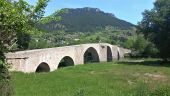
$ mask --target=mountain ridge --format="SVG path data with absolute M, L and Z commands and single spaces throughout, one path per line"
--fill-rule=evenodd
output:
M 99 30 L 106 27 L 106 26 L 110 26 L 114 27 L 118 29 L 126 29 L 124 30 L 131 29 L 133 26 L 134 28 L 134 25 L 124 20 L 122 20 L 116 17 L 114 14 L 110 13 L 106 13 L 97 8 L 83 7 L 85 8 L 64 8 L 59 11 L 64 11 L 62 12 L 56 12 L 51 15 L 51 16 L 55 17 L 59 17 L 63 18 L 59 21 L 53 20 L 45 24 L 41 24 L 40 27 L 45 30 L 51 31 L 60 30 L 65 30 L 67 32 L 92 32 L 98 30 Z

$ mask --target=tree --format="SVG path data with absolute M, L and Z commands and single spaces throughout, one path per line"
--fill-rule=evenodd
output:
M 143 55 L 146 57 L 158 57 L 159 50 L 158 52 L 158 50 L 153 43 L 149 42 L 148 43 L 144 50 Z
M 136 40 L 136 37 L 129 37 L 131 38 L 127 38 L 129 39 L 125 41 L 124 46 L 124 47 L 129 49 L 133 49 L 134 44 Z
M 18 46 L 19 49 L 24 49 L 22 50 L 27 49 L 28 49 L 29 45 L 29 43 L 31 39 L 30 35 L 27 33 L 19 33 L 21 34 L 17 34 L 17 42 L 16 42 Z
M 158 49 L 160 53 L 160 57 L 166 60 L 170 59 L 170 49 L 169 51 L 170 45 L 170 25 L 169 27 L 170 21 L 170 0 L 156 0 L 156 2 L 154 4 L 154 8 L 150 10 L 146 10 L 143 14 L 143 20 L 139 23 L 139 27 L 138 28 L 139 32 L 145 33 L 144 34 L 145 38 L 147 38 L 152 42 L 155 44 Z
M 146 39 L 144 37 L 142 34 L 137 34 L 139 35 L 133 36 L 129 38 L 128 39 L 124 44 L 124 47 L 127 48 L 128 48 L 132 50 L 132 54 L 130 54 L 134 57 L 156 57 L 158 53 L 158 51 L 154 44 Z
M 34 26 L 34 23 L 38 21 L 38 20 L 42 18 L 44 12 L 44 8 L 47 6 L 47 2 L 50 0 L 38 0 L 38 2 L 36 6 L 32 6 L 23 0 L 14 1 L 10 0 L 0 0 L 0 95 L 3 96 L 10 96 L 11 94 L 10 87 L 9 83 L 10 77 L 8 70 L 8 64 L 6 63 L 4 53 L 9 51 L 10 47 L 15 43 L 16 43 L 16 40 L 20 40 L 18 38 L 20 34 L 26 34 L 24 33 L 30 34 L 30 31 L 31 33 Z M 24 44 L 26 43 L 21 43 Z
M 139 52 L 140 53 L 144 52 L 144 50 L 146 47 L 148 42 L 145 40 L 143 36 L 139 35 L 138 37 L 137 35 L 136 41 L 134 43 L 133 48 Z

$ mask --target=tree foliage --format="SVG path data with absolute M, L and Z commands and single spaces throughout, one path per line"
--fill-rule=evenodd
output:
M 170 0 L 156 0 L 156 2 L 154 4 L 154 8 L 150 10 L 146 10 L 143 14 L 143 19 L 139 24 L 139 28 L 138 28 L 140 32 L 144 33 L 144 36 L 154 43 L 159 50 L 160 51 L 160 55 L 163 59 L 167 60 L 170 59 L 170 49 L 169 51 L 170 45 L 170 25 L 169 27 L 170 21 Z
M 131 53 L 132 57 L 157 57 L 158 53 L 158 51 L 154 44 L 146 39 L 144 37 L 142 34 L 138 34 L 138 35 L 133 36 L 129 38 L 128 37 L 128 41 L 127 39 L 125 43 L 124 42 L 124 47 L 127 48 L 131 49 L 132 51 L 132 55 Z
M 6 63 L 4 53 L 9 51 L 12 46 L 17 42 L 19 45 L 20 43 L 19 47 L 25 48 L 22 46 L 27 46 L 29 39 L 25 39 L 30 33 L 34 27 L 34 23 L 38 21 L 38 20 L 42 18 L 44 11 L 45 6 L 46 8 L 47 2 L 50 0 L 38 0 L 37 4 L 36 6 L 32 6 L 23 0 L 14 1 L 10 0 L 0 0 L 0 95 L 3 96 L 10 96 L 11 94 L 9 82 L 10 80 L 10 76 L 8 70 L 8 64 Z
M 23 0 L 21 0 L 10 2 L 5 0 L 1 0 L 0 3 L 1 8 L 0 9 L 0 42 L 1 40 L 0 44 L 8 48 L 15 43 L 17 39 L 18 38 L 15 38 L 21 34 L 30 34 L 30 32 L 34 32 L 31 30 L 35 27 L 34 24 L 36 22 L 42 18 L 44 12 L 44 8 L 47 6 L 47 2 L 50 0 L 38 0 L 37 4 L 36 6 L 32 6 L 28 4 L 28 3 Z M 26 42 L 28 42 L 27 40 Z M 20 46 L 22 46 L 21 44 Z

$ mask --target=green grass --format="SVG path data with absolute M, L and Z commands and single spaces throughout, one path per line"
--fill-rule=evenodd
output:
M 170 69 L 169 67 L 149 65 L 149 66 L 139 63 L 129 63 L 129 64 L 124 62 L 120 63 L 116 62 L 111 62 L 109 63 L 104 63 L 88 64 L 76 66 L 62 68 L 50 73 L 33 73 L 27 74 L 23 73 L 15 72 L 12 73 L 12 82 L 14 89 L 15 96 L 170 96 Z

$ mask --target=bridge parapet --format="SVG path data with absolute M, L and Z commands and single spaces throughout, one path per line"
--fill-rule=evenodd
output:
M 49 69 L 49 71 L 53 71 L 57 69 L 60 64 L 64 64 L 63 61 L 68 63 L 67 59 L 70 62 L 73 62 L 75 66 L 76 65 L 83 64 L 89 61 L 97 61 L 101 62 L 106 61 L 110 61 L 113 59 L 117 59 L 119 55 L 122 57 L 125 52 L 124 52 L 122 47 L 120 51 L 120 49 L 118 46 L 109 44 L 107 43 L 95 43 L 91 44 L 84 44 L 68 46 L 59 47 L 53 48 L 40 49 L 21 51 L 15 52 L 6 54 L 7 62 L 10 63 L 11 63 L 11 71 L 33 72 L 34 72 L 39 68 L 41 68 L 37 70 L 44 69 L 42 68 Z M 45 67 L 46 66 L 50 68 L 45 68 Z M 39 65 L 43 64 L 42 65 L 42 66 Z M 122 53 L 120 52 L 122 51 Z M 119 54 L 121 53 L 121 55 Z M 67 65 L 66 63 L 65 65 Z

